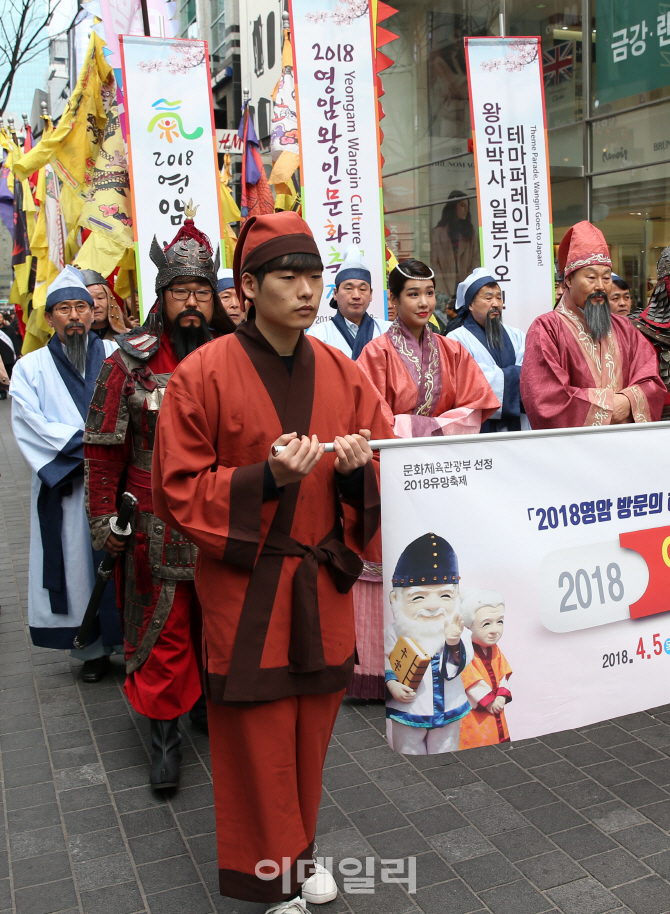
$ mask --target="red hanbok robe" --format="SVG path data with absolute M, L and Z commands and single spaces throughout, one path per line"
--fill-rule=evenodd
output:
M 482 423 L 498 409 L 500 404 L 475 360 L 460 343 L 436 333 L 427 325 L 419 343 L 401 320 L 397 320 L 387 332 L 366 345 L 357 362 L 379 392 L 384 415 L 393 426 L 395 437 L 408 437 L 452 435 L 479 432 Z M 384 597 L 381 576 L 381 538 L 378 533 L 364 553 L 365 571 L 356 588 L 355 599 L 357 632 L 363 632 L 362 646 L 359 641 L 360 668 L 355 669 L 353 694 L 359 697 L 381 697 L 384 693 Z
M 487 648 L 473 643 L 475 656 L 472 662 L 466 667 L 461 675 L 461 680 L 472 709 L 461 722 L 459 749 L 467 749 L 506 742 L 510 740 L 504 709 L 498 714 L 492 714 L 485 709 L 498 697 L 504 697 L 508 703 L 512 697 L 508 687 L 512 669 L 497 645 Z
M 400 320 L 396 320 L 387 333 L 367 344 L 357 362 L 381 395 L 384 415 L 393 425 L 395 436 L 407 438 L 472 433 L 478 433 L 482 423 L 499 408 L 500 404 L 475 360 L 459 342 L 439 335 L 426 325 L 420 343 Z
M 582 312 L 563 297 L 556 309 L 535 319 L 527 335 L 525 353 L 520 382 L 521 397 L 532 429 L 583 427 L 609 425 L 612 421 L 615 393 L 625 394 L 631 405 L 631 420 L 635 422 L 659 421 L 667 391 L 658 373 L 658 362 L 652 345 L 633 325 L 627 317 L 612 315 L 612 328 L 607 337 L 595 343 L 584 322 Z
M 311 859 L 321 788 L 321 769 L 339 703 L 354 666 L 355 644 L 351 589 L 363 566 L 358 556 L 377 529 L 379 517 L 378 456 L 364 468 L 364 499 L 350 502 L 339 495 L 334 475 L 335 454 L 325 454 L 312 473 L 264 501 L 265 468 L 271 445 L 283 433 L 316 434 L 321 442 L 368 427 L 374 439 L 393 436 L 375 391 L 351 359 L 313 338 L 300 335 L 291 371 L 250 320 L 234 333 L 199 348 L 180 364 L 167 387 L 158 422 L 153 467 L 155 512 L 198 546 L 195 581 L 203 615 L 205 676 L 213 766 L 221 892 L 250 901 L 281 901 L 299 888 L 297 862 Z M 265 881 L 254 875 L 257 861 L 267 859 L 283 864 L 287 857 L 289 893 L 283 891 L 281 875 Z

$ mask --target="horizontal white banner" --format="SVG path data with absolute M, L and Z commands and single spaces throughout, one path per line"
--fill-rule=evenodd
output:
M 417 447 L 395 447 L 381 453 L 383 561 L 387 642 L 390 627 L 406 628 L 398 595 L 392 600 L 394 572 L 403 553 L 402 573 L 414 573 L 407 548 L 429 532 L 435 540 L 437 590 L 452 572 L 443 563 L 444 540 L 455 550 L 459 579 L 449 605 L 457 611 L 486 591 L 498 593 L 504 601 L 504 633 L 497 647 L 512 670 L 507 687 L 514 700 L 503 708 L 511 739 L 517 740 L 581 726 L 670 702 L 670 493 L 664 459 L 670 448 L 670 429 L 667 424 L 616 429 L 492 436 L 450 437 Z M 421 619 L 407 628 L 421 644 Z M 471 709 L 477 710 L 477 687 L 468 692 Z M 483 744 L 500 740 L 490 728 Z M 472 630 L 466 627 L 462 636 L 466 650 Z M 464 716 L 460 732 L 472 732 Z M 466 666 L 457 676 L 473 679 Z M 458 685 L 445 685 L 447 698 Z M 621 469 L 635 466 L 634 475 Z

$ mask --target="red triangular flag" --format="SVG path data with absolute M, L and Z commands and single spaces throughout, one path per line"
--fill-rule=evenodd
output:
M 399 38 L 398 35 L 380 26 L 377 26 L 376 33 L 376 42 L 378 48 L 386 45 Z
M 387 19 L 398 12 L 398 10 L 379 0 L 377 7 L 377 22 L 381 22 Z
M 378 51 L 376 55 L 376 71 L 378 74 L 392 66 L 394 63 L 394 61 L 382 52 Z

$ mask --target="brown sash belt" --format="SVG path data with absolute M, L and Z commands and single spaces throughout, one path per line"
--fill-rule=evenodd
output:
M 342 594 L 348 593 L 359 578 L 363 568 L 363 563 L 359 556 L 340 540 L 333 529 L 317 546 L 303 545 L 288 535 L 270 530 L 260 555 L 289 556 L 303 557 L 293 578 L 292 616 L 289 649 L 289 671 L 293 673 L 311 673 L 326 669 L 320 624 L 317 584 L 319 566 L 326 564 L 338 592 Z

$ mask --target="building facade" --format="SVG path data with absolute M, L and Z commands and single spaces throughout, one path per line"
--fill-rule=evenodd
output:
M 670 239 L 670 135 L 667 118 L 670 114 L 670 5 L 650 0 L 583 0 L 582 4 L 545 0 L 393 0 L 398 12 L 382 24 L 400 37 L 382 49 L 395 63 L 383 73 L 384 198 L 391 245 L 400 256 L 410 254 L 429 261 L 451 193 L 466 195 L 475 229 L 477 220 L 475 173 L 472 153 L 468 151 L 471 129 L 463 37 L 500 35 L 502 13 L 505 36 L 541 35 L 549 145 L 555 248 L 570 224 L 588 217 L 603 231 L 611 247 L 614 270 L 630 283 L 636 301 L 646 300 L 655 281 L 657 260 Z
M 236 129 L 239 122 L 242 97 L 240 70 L 240 0 L 179 0 L 179 37 L 206 40 L 209 49 L 215 124 L 217 130 Z

